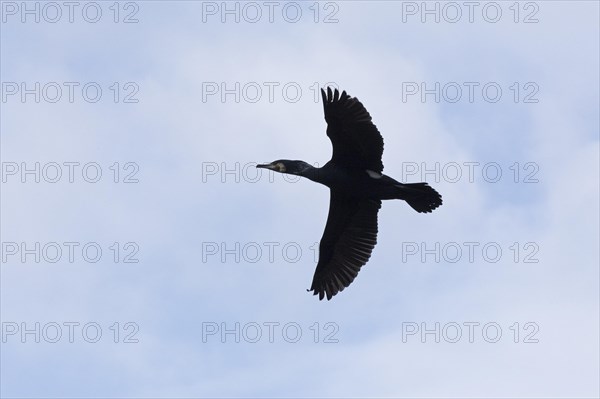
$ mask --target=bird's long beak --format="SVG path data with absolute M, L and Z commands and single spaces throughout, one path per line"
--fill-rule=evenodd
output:
M 269 164 L 259 164 L 255 166 L 258 168 L 263 168 L 271 170 L 277 172 L 282 173 L 286 173 L 286 170 L 285 165 L 280 162 L 273 162 Z
M 276 170 L 277 169 L 276 165 L 270 164 L 258 164 L 257 163 L 256 168 L 263 168 L 272 170 Z

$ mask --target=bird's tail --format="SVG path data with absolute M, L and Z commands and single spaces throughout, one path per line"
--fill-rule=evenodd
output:
M 429 213 L 433 210 L 442 205 L 442 198 L 440 194 L 426 183 L 413 183 L 409 184 L 398 184 L 398 199 L 403 199 L 415 210 L 420 213 Z

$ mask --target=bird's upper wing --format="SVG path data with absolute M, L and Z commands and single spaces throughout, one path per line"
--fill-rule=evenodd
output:
M 310 290 L 322 300 L 326 294 L 328 300 L 351 284 L 362 266 L 367 263 L 376 244 L 378 228 L 377 217 L 382 202 L 378 200 L 364 200 L 348 197 L 335 191 L 331 190 L 330 207 L 326 226 L 319 248 L 319 259 Z
M 331 88 L 327 87 L 327 93 L 321 89 L 324 106 L 325 119 L 328 125 L 327 134 L 332 141 L 333 149 L 332 161 L 339 165 L 365 170 L 367 169 L 381 173 L 383 169 L 382 159 L 383 147 L 383 138 L 372 121 L 369 113 L 358 99 L 348 96 L 344 90 L 340 95 L 337 89 L 332 93 Z

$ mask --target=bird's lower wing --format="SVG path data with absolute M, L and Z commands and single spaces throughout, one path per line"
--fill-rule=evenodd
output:
M 329 213 L 324 233 L 320 243 L 319 259 L 310 290 L 322 300 L 326 296 L 328 300 L 351 284 L 356 277 L 361 267 L 366 264 L 376 243 L 378 230 L 377 216 L 382 202 L 378 200 L 361 200 L 345 196 L 333 190 L 331 192 Z

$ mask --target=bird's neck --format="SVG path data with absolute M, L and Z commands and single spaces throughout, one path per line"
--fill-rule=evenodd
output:
M 322 170 L 324 168 L 318 168 L 311 166 L 309 166 L 301 172 L 300 175 L 308 179 L 319 183 L 326 184 L 325 177 L 326 177 Z
M 308 165 L 306 165 L 305 169 L 302 170 L 299 174 L 299 175 L 309 179 L 312 180 L 316 181 L 315 178 L 316 178 L 318 174 L 317 175 L 318 168 Z

